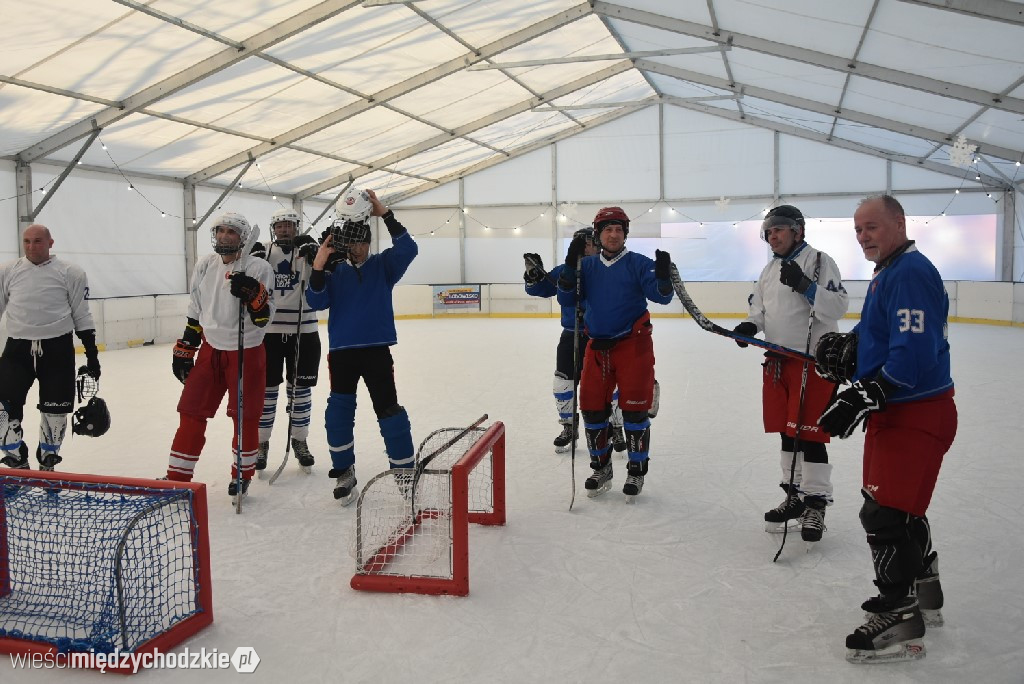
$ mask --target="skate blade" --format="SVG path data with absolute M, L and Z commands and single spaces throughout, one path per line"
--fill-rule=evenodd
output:
M 567 453 L 570 451 L 570 447 L 571 446 L 567 445 L 566 446 L 558 447 L 554 447 L 554 452 L 557 454 L 562 454 Z
M 871 650 L 848 649 L 846 657 L 847 661 L 858 664 L 870 664 L 909 661 L 925 658 L 926 650 L 922 639 L 913 639 L 905 642 L 881 649 Z
M 358 491 L 354 489 L 346 495 L 339 495 L 335 492 L 335 498 L 341 506 L 346 507 L 355 501 Z
M 931 610 L 921 609 L 922 616 L 925 623 L 926 627 L 942 627 L 944 624 L 944 619 L 940 609 L 935 609 Z
M 635 504 L 635 502 L 637 495 L 633 494 L 626 494 L 625 496 L 626 504 L 633 505 Z
M 232 506 L 237 508 L 238 502 L 238 495 L 233 495 L 229 497 Z M 248 497 L 248 493 L 243 493 L 241 496 L 242 501 L 245 501 Z
M 261 480 L 266 479 L 269 475 L 266 470 L 256 470 L 257 478 Z
M 800 528 L 799 519 L 794 519 L 783 523 L 765 522 L 765 532 L 773 534 L 782 534 L 787 526 L 790 532 L 799 531 Z
M 609 481 L 596 489 L 586 490 L 588 498 L 595 498 L 605 493 L 611 489 L 611 482 Z
M 300 471 L 306 474 L 311 474 L 312 472 L 312 466 L 300 466 Z

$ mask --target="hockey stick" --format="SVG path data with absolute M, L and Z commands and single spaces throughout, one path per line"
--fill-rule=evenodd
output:
M 574 327 L 574 352 L 572 410 L 572 432 L 570 445 L 571 459 L 571 495 L 569 510 L 573 508 L 576 492 L 575 469 L 575 459 L 578 436 L 579 419 L 578 412 L 578 395 L 580 379 L 576 374 L 581 374 L 580 363 L 579 335 L 581 319 L 583 315 L 583 311 L 580 300 L 581 296 L 581 275 L 582 255 L 577 258 L 575 280 L 575 304 Z
M 803 364 L 795 433 L 793 443 L 793 447 L 788 488 L 788 496 L 794 496 L 795 463 L 799 452 L 799 442 L 803 424 L 804 402 L 810 361 L 805 360 Z M 805 348 L 809 354 L 812 335 L 814 316 L 814 307 L 812 303 L 809 313 L 808 328 Z M 773 563 L 777 561 L 783 551 L 788 534 L 788 524 L 784 522 L 782 538 L 779 549 L 773 559 Z M 819 276 L 821 260 L 821 252 L 818 252 L 813 277 L 813 282 L 817 282 Z
M 722 327 L 708 319 L 699 309 L 688 294 L 674 262 L 670 271 L 672 285 L 681 302 L 686 310 L 700 327 L 710 332 L 766 350 L 778 355 L 807 362 L 814 362 L 814 357 L 810 354 L 769 342 L 761 339 L 740 334 Z
M 456 443 L 487 420 L 489 416 L 485 413 L 472 424 L 461 431 L 455 436 L 437 448 L 427 456 L 416 463 L 413 475 L 410 493 L 411 510 L 414 520 L 416 515 L 415 500 L 415 495 L 420 477 L 432 460 L 438 455 Z
M 299 364 L 301 348 L 301 330 L 303 311 L 304 295 L 306 280 L 305 259 L 300 265 L 301 278 L 298 316 L 296 328 L 296 345 L 293 357 L 293 371 L 292 394 L 289 404 L 288 419 L 288 426 L 284 459 L 269 480 L 268 484 L 273 485 L 283 471 L 288 461 L 291 445 L 291 438 L 293 426 L 299 368 Z M 293 263 L 297 254 L 297 249 L 293 249 Z M 287 377 L 286 379 L 286 395 L 287 393 Z
M 238 368 L 236 392 L 236 441 L 235 460 L 236 470 L 235 483 L 236 487 L 235 506 L 236 515 L 241 513 L 243 493 L 242 484 L 242 458 L 244 401 L 243 397 L 244 355 L 244 317 L 246 305 L 240 298 L 239 303 L 238 328 L 238 340 L 237 344 L 238 354 Z M 244 250 L 257 242 L 259 234 L 259 225 L 253 225 L 246 245 L 240 245 L 240 255 L 237 260 L 242 266 L 240 272 L 244 274 L 248 255 Z

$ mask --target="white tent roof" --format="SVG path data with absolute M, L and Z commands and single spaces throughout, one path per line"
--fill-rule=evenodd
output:
M 0 155 L 24 162 L 69 162 L 96 128 L 102 132 L 81 158 L 83 165 L 227 186 L 250 159 L 257 160 L 242 182 L 285 196 L 332 198 L 349 179 L 385 190 L 386 199 L 405 198 L 653 104 L 682 107 L 957 176 L 965 174 L 950 161 L 951 146 L 961 133 L 977 150 L 977 171 L 990 186 L 1019 186 L 1017 165 L 1024 153 L 1024 4 L 1016 0 L 852 0 L 838 4 L 804 0 L 624 0 L 618 3 L 568 0 L 324 0 L 267 0 L 229 4 L 182 0 L 38 0 L 32 3 L 0 0 L 7 35 L 0 48 Z

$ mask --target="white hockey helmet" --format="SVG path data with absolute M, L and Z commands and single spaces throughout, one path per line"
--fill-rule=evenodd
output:
M 367 221 L 372 213 L 373 205 L 367 192 L 363 189 L 351 187 L 339 199 L 335 208 L 337 218 L 353 223 L 362 223 Z
M 211 242 L 216 253 L 223 255 L 235 253 L 248 246 L 252 230 L 249 223 L 245 217 L 238 213 L 232 212 L 227 212 L 217 217 L 210 226 Z M 217 244 L 217 229 L 221 226 L 225 226 L 235 231 L 240 236 L 240 244 L 236 247 Z
M 271 218 L 270 225 L 272 236 L 276 244 L 283 248 L 290 247 L 294 238 L 299 232 L 300 228 L 301 218 L 299 214 L 293 210 L 289 209 L 281 209 L 273 214 Z M 289 222 L 293 224 L 294 231 L 290 237 L 282 237 L 278 235 L 275 226 L 279 223 L 285 223 Z

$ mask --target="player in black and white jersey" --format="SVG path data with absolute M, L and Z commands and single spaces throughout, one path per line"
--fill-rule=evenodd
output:
M 317 384 L 321 350 L 316 312 L 306 302 L 302 287 L 308 280 L 311 265 L 319 247 L 315 239 L 307 235 L 298 235 L 302 219 L 297 212 L 285 209 L 277 212 L 270 218 L 274 239 L 266 249 L 261 243 L 254 244 L 252 254 L 266 259 L 274 273 L 273 296 L 276 308 L 273 319 L 267 327 L 264 339 L 267 361 L 266 387 L 259 427 L 259 449 L 255 467 L 258 472 L 266 469 L 271 435 L 274 426 L 281 384 L 286 380 L 287 413 L 291 418 L 291 446 L 302 469 L 309 473 L 315 460 L 307 445 L 312 404 L 312 388 Z
M 59 453 L 66 429 L 67 415 L 72 411 L 75 395 L 75 355 L 72 331 L 78 336 L 84 346 L 87 363 L 80 372 L 98 380 L 100 373 L 94 323 L 87 304 L 88 288 L 87 276 L 81 268 L 49 254 L 54 242 L 47 226 L 33 223 L 24 230 L 22 242 L 25 256 L 0 266 L 0 316 L 6 313 L 8 339 L 0 359 L 0 466 L 29 469 L 28 447 L 23 440 L 23 409 L 32 382 L 39 381 L 40 432 L 36 455 L 40 470 L 52 471 L 62 459 Z

